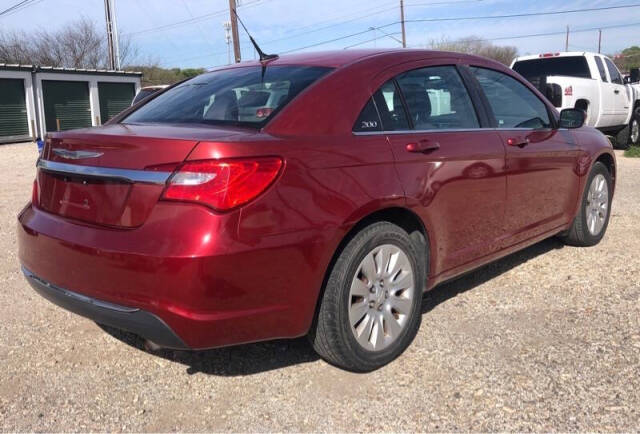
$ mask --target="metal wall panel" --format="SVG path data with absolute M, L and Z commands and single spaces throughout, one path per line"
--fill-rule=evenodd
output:
M 88 127 L 92 125 L 88 82 L 80 81 L 65 81 L 43 80 L 42 85 L 43 98 L 44 102 L 45 122 L 47 131 L 65 130 Z
M 10 141 L 30 138 L 26 105 L 24 79 L 10 79 L 0 78 L 0 141 Z
M 98 87 L 100 106 L 100 113 L 101 123 L 105 123 L 114 116 L 130 106 L 135 94 L 135 84 L 133 83 L 98 82 Z

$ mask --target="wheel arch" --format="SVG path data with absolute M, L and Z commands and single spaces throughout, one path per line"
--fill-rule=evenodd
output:
M 340 241 L 325 269 L 320 290 L 318 291 L 311 328 L 313 327 L 317 320 L 320 304 L 323 298 L 326 284 L 332 269 L 335 263 L 349 241 L 359 232 L 366 227 L 374 223 L 381 222 L 388 222 L 397 225 L 406 231 L 414 242 L 419 243 L 426 261 L 425 268 L 428 277 L 429 272 L 430 250 L 430 237 L 423 221 L 418 215 L 406 207 L 396 206 L 392 206 L 374 211 L 364 216 L 351 225 Z M 427 281 L 425 281 L 425 289 Z
M 577 100 L 576 101 L 574 107 L 574 108 L 578 108 L 582 109 L 582 106 L 586 107 L 583 109 L 588 110 L 591 101 L 586 98 L 581 98 Z
M 599 155 L 595 159 L 593 164 L 600 162 L 605 165 L 611 175 L 612 180 L 612 184 L 615 191 L 616 177 L 616 166 L 615 159 L 609 152 L 604 152 Z

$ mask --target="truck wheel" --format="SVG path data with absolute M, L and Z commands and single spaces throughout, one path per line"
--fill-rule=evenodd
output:
M 630 125 L 629 144 L 632 145 L 636 145 L 640 144 L 640 104 L 634 108 L 634 109 Z
M 630 133 L 631 125 L 627 125 L 615 135 L 615 147 L 619 149 L 625 149 L 625 150 L 629 148 L 630 137 Z
M 374 370 L 390 362 L 403 352 L 416 335 L 421 321 L 421 300 L 426 277 L 426 259 L 424 253 L 402 228 L 387 222 L 379 222 L 366 227 L 352 238 L 339 255 L 330 273 L 321 299 L 317 319 L 309 334 L 310 341 L 318 354 L 328 362 L 351 371 L 365 372 Z

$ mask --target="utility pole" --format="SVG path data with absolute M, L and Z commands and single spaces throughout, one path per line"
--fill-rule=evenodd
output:
M 601 51 L 602 33 L 602 31 L 600 28 L 598 31 L 599 34 L 598 39 L 598 52 L 600 55 Z
M 569 38 L 570 30 L 568 25 L 567 24 L 566 33 L 565 51 L 566 52 L 570 51 L 569 50 Z
M 114 27 L 112 10 L 111 5 L 111 0 L 104 0 L 105 10 L 106 29 L 107 33 L 108 57 L 108 65 L 110 70 L 116 70 L 116 56 L 114 38 Z
M 406 36 L 405 27 L 404 6 L 404 1 L 400 0 L 400 11 L 401 19 L 402 39 L 402 44 L 403 48 L 406 48 Z
M 231 31 L 232 35 L 234 52 L 235 62 L 238 63 L 241 61 L 241 57 L 240 44 L 238 30 L 237 16 L 235 12 L 236 10 L 236 0 L 229 0 L 230 15 Z

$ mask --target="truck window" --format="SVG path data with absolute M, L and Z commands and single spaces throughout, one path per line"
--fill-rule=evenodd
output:
M 622 78 L 617 68 L 613 62 L 609 59 L 605 57 L 605 60 L 609 73 L 611 80 L 612 83 L 621 84 L 623 84 Z
M 604 65 L 600 56 L 595 56 L 595 59 L 600 76 L 603 82 L 608 82 L 605 70 Z
M 513 69 L 524 77 L 529 81 L 541 76 L 551 76 L 556 75 L 583 78 L 592 78 L 585 56 L 563 56 L 559 57 L 542 58 L 519 61 L 514 64 Z

